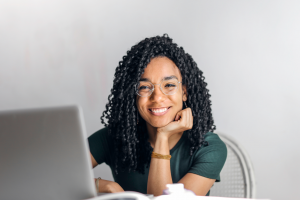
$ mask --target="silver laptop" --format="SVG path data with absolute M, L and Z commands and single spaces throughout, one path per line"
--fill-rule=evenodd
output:
M 90 198 L 96 196 L 96 192 L 89 153 L 83 116 L 81 109 L 76 106 L 67 106 L 63 107 L 9 111 L 4 111 L 0 112 L 0 200 L 15 200 L 19 199 L 26 200 L 78 200 Z

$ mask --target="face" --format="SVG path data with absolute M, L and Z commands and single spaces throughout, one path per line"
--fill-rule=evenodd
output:
M 146 97 L 142 97 L 138 95 L 136 101 L 138 110 L 141 116 L 146 122 L 149 125 L 153 127 L 161 127 L 165 126 L 174 120 L 177 113 L 182 110 L 183 102 L 187 100 L 186 93 L 186 88 L 180 83 L 178 84 L 176 92 L 172 95 L 167 95 L 162 92 L 159 85 L 154 84 L 161 84 L 162 80 L 171 79 L 182 82 L 181 74 L 179 70 L 173 61 L 166 57 L 157 57 L 152 59 L 145 69 L 143 74 L 140 78 L 140 80 L 146 80 L 151 82 L 154 86 L 154 90 L 150 96 Z M 162 88 L 170 88 L 169 84 L 165 86 L 161 85 Z

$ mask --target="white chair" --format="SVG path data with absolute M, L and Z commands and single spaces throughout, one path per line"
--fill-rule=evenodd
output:
M 226 144 L 227 148 L 227 159 L 223 168 L 220 175 L 221 182 L 216 182 L 213 186 L 210 191 L 210 196 L 230 197 L 249 198 L 255 198 L 256 192 L 256 187 L 254 173 L 252 165 L 250 160 L 247 154 L 243 148 L 233 139 L 223 134 L 217 133 L 222 141 Z

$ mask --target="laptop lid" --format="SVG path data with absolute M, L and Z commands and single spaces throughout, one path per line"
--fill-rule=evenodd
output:
M 86 136 L 85 126 L 81 109 L 76 106 L 66 106 L 62 107 L 33 109 L 0 112 L 0 199 L 11 200 L 21 199 L 24 200 L 33 200 L 37 199 L 50 200 L 76 200 L 90 198 L 96 196 L 95 184 L 94 184 L 92 168 Z

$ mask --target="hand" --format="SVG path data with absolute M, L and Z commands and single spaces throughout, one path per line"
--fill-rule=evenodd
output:
M 193 119 L 192 112 L 190 108 L 186 108 L 186 109 L 179 111 L 176 115 L 174 121 L 171 122 L 167 125 L 163 127 L 157 129 L 157 135 L 160 136 L 164 136 L 168 138 L 172 135 L 176 133 L 182 132 L 191 129 L 193 126 Z
M 111 181 L 100 179 L 99 182 L 99 192 L 102 193 L 109 193 L 124 192 L 124 190 L 118 183 Z

